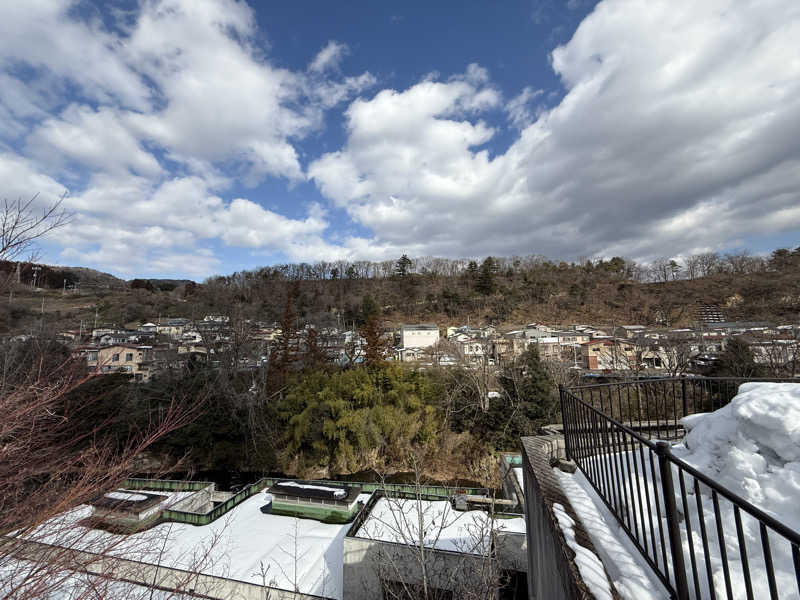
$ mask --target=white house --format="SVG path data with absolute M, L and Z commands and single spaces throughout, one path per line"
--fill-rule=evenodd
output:
M 417 324 L 413 325 L 403 325 L 400 330 L 400 344 L 402 348 L 427 348 L 437 343 L 440 338 L 438 326 L 434 324 Z
M 553 329 L 554 328 L 539 324 L 532 323 L 525 326 L 523 331 L 525 337 L 531 339 L 531 338 L 536 339 L 543 337 L 551 337 Z

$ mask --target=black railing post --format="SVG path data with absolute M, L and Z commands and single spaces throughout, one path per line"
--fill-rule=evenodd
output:
M 686 378 L 685 374 L 681 374 L 681 387 L 682 409 L 682 413 L 683 411 L 682 417 L 687 416 L 687 406 L 686 383 Z M 675 424 L 677 429 L 677 422 L 676 424 Z
M 567 430 L 568 428 L 568 423 L 567 414 L 565 408 L 565 390 L 563 384 L 559 384 L 558 388 L 561 408 L 562 426 L 564 434 L 565 452 L 565 456 L 567 460 L 572 460 L 570 449 L 570 437 Z
M 676 592 L 678 600 L 688 600 L 689 592 L 680 532 L 680 524 L 678 519 L 671 465 L 669 460 L 670 446 L 669 442 L 659 441 L 656 445 L 656 453 L 658 458 L 660 475 L 664 500 L 665 514 L 669 538 Z

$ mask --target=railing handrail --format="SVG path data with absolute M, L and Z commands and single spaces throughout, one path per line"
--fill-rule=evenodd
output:
M 666 456 L 667 460 L 681 468 L 716 492 L 741 508 L 785 537 L 791 542 L 800 546 L 800 533 L 786 526 L 775 518 L 727 488 L 721 485 L 685 461 L 677 457 L 670 451 Z M 568 390 L 563 390 L 575 400 L 613 424 L 638 441 L 656 451 L 656 443 L 644 437 L 618 420 L 611 417 L 573 394 Z
M 667 455 L 667 460 L 676 465 L 722 496 L 729 500 L 733 504 L 738 506 L 769 527 L 788 539 L 793 544 L 800 546 L 800 533 L 790 528 L 729 489 L 721 485 L 688 463 L 673 455 L 671 451 Z
M 654 377 L 635 377 L 621 381 L 585 384 L 570 386 L 566 388 L 568 391 L 585 389 L 593 388 L 592 389 L 617 386 L 630 386 L 638 384 L 649 383 L 671 382 L 684 380 L 691 381 L 716 381 L 720 382 L 725 381 L 758 382 L 800 382 L 800 375 L 795 377 L 785 377 L 781 378 L 775 377 L 713 377 L 696 375 L 688 373 L 674 376 Z
M 769 540 L 770 531 L 791 546 L 795 577 L 800 590 L 800 532 L 790 527 L 673 453 L 670 442 L 657 440 L 665 430 L 667 437 L 681 430 L 680 418 L 695 413 L 724 406 L 738 393 L 738 385 L 747 382 L 800 382 L 797 378 L 716 377 L 712 378 L 666 377 L 644 381 L 640 380 L 560 388 L 562 413 L 567 455 L 574 459 L 587 479 L 641 554 L 673 596 L 682 600 L 690 597 L 688 574 L 692 574 L 694 596 L 701 597 L 701 580 L 705 578 L 714 598 L 711 561 L 721 559 L 728 598 L 731 594 L 731 566 L 725 550 L 723 523 L 718 502 L 719 496 L 732 506 L 745 585 L 748 597 L 753 598 L 749 555 L 740 517 L 742 513 L 759 525 L 767 580 L 771 598 L 778 598 Z M 684 474 L 694 480 L 697 507 L 703 554 L 695 561 L 691 528 Z M 702 495 L 711 495 L 719 547 L 719 557 L 710 554 L 700 497 L 701 485 L 708 489 Z M 640 425 L 645 415 L 651 425 L 650 410 L 655 403 L 656 432 L 640 433 L 624 422 L 627 415 L 638 413 Z M 683 545 L 687 541 L 691 565 L 684 562 Z M 700 558 L 705 560 L 706 573 L 700 574 Z M 655 514 L 650 502 L 651 485 L 655 506 Z M 682 508 L 676 507 L 675 497 L 683 502 Z M 653 457 L 658 459 L 658 473 L 653 464 Z M 642 395 L 636 385 L 646 386 Z M 643 483 L 638 480 L 640 464 Z M 618 414 L 614 415 L 615 395 Z M 681 510 L 686 516 L 685 530 Z M 649 453 L 649 468 L 644 458 Z M 634 489 L 638 498 L 638 516 Z M 659 538 L 661 551 L 659 556 L 657 545 Z M 671 566 L 667 559 L 668 552 L 672 560 Z M 648 506 L 644 511 L 643 496 Z M 644 405 L 647 415 L 641 414 Z M 649 522 L 649 534 L 645 526 Z

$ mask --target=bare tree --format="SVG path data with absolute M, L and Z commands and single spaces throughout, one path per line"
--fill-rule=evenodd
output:
M 721 265 L 721 261 L 719 255 L 714 252 L 708 252 L 696 255 L 698 274 L 698 276 L 707 277 L 716 273 L 719 272 Z
M 156 441 L 187 423 L 197 415 L 203 405 L 188 389 L 184 395 L 174 397 L 164 407 L 149 413 L 149 421 L 140 429 L 129 429 L 127 434 L 120 435 L 123 415 L 118 411 L 100 410 L 104 397 L 100 392 L 90 393 L 82 389 L 94 376 L 85 374 L 85 367 L 78 358 L 57 359 L 36 339 L 32 351 L 21 358 L 7 351 L 2 355 L 4 376 L 0 384 L 0 500 L 0 535 L 4 536 L 4 546 L 0 555 L 7 560 L 19 553 L 20 544 L 43 539 L 75 541 L 92 536 L 71 517 L 75 508 L 117 487 L 131 473 L 135 460 Z M 38 597 L 35 592 L 69 576 L 73 562 L 68 553 L 60 554 L 56 552 L 11 584 L 20 592 L 11 595 L 16 598 Z M 97 538 L 90 547 L 97 560 L 108 554 L 117 542 Z M 0 569 L 0 589 L 4 589 L 6 572 Z
M 35 247 L 37 240 L 54 230 L 62 227 L 69 222 L 72 215 L 62 208 L 63 201 L 66 196 L 66 191 L 58 200 L 41 208 L 37 207 L 38 193 L 25 202 L 21 199 L 13 201 L 4 200 L 0 210 L 0 259 L 7 260 L 12 260 L 22 255 L 30 254 Z
M 454 510 L 449 500 L 428 498 L 423 491 L 425 484 L 423 462 L 419 455 L 411 454 L 408 465 L 414 476 L 411 492 L 399 494 L 387 489 L 385 482 L 378 503 L 360 531 L 360 537 L 376 540 L 375 551 L 371 553 L 371 563 L 375 574 L 383 587 L 383 597 L 395 600 L 435 600 L 454 598 L 463 598 L 469 600 L 488 600 L 496 598 L 504 577 L 498 565 L 493 541 L 497 523 L 493 510 L 461 512 Z M 441 552 L 442 548 L 451 552 Z

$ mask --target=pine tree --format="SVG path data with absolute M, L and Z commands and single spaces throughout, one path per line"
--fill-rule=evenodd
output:
M 500 382 L 513 407 L 518 405 L 522 417 L 527 426 L 534 428 L 553 421 L 557 417 L 558 399 L 554 385 L 535 345 L 531 345 L 515 364 L 505 370 L 500 378 Z
M 495 292 L 496 288 L 495 277 L 497 269 L 497 265 L 493 257 L 489 256 L 482 263 L 478 277 L 476 287 L 479 292 L 485 295 L 489 295 Z
M 412 265 L 412 262 L 405 253 L 400 258 L 396 263 L 395 268 L 395 274 L 399 277 L 406 277 L 409 273 L 409 271 Z

